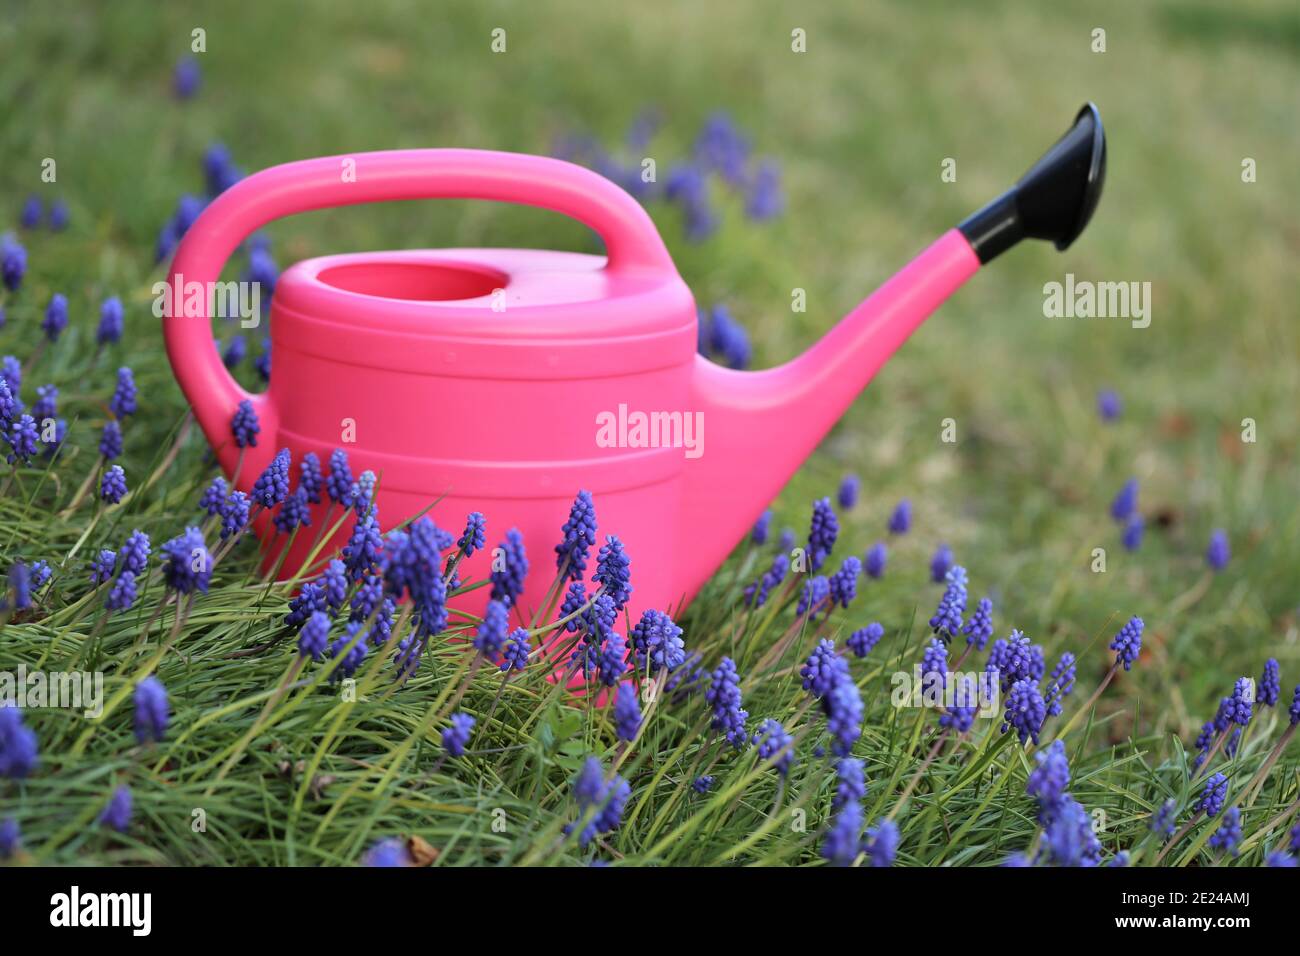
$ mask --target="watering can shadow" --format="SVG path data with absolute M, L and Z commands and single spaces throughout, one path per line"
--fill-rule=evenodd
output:
M 279 277 L 270 313 L 274 374 L 265 393 L 249 394 L 229 376 L 212 338 L 210 294 L 204 315 L 171 314 L 163 320 L 166 348 L 178 380 L 225 473 L 246 491 L 280 447 L 326 459 L 335 447 L 348 451 L 354 473 L 369 468 L 380 477 L 376 503 L 385 529 L 429 508 L 439 526 L 457 530 L 470 510 L 489 519 L 489 546 L 513 526 L 522 531 L 533 567 L 520 606 L 537 608 L 551 580 L 552 549 L 576 491 L 592 491 L 602 533 L 618 534 L 632 559 L 632 614 L 688 603 L 865 385 L 924 319 L 981 267 L 1024 238 L 1045 239 L 1065 250 L 1087 225 L 1102 191 L 1106 150 L 1100 115 L 1087 103 L 1070 129 L 1011 189 L 935 241 L 800 356 L 773 369 L 749 372 L 721 368 L 697 354 L 697 307 L 648 215 L 632 197 L 594 172 L 556 159 L 451 148 L 378 152 L 292 162 L 251 175 L 218 195 L 186 233 L 171 267 L 172 302 L 183 302 L 188 288 L 214 289 L 225 262 L 247 236 L 273 219 L 331 206 L 422 198 L 484 199 L 543 207 L 575 218 L 602 236 L 608 256 L 537 250 L 451 249 L 329 255 L 296 263 Z M 262 424 L 259 444 L 240 450 L 231 438 L 231 418 L 242 400 L 250 401 Z M 312 535 L 299 535 L 280 565 L 280 576 L 295 575 L 308 556 Z M 464 562 L 466 576 L 480 578 L 489 572 L 490 549 Z M 344 526 L 324 552 L 342 547 L 350 529 Z M 264 514 L 258 532 L 269 538 L 272 530 Z

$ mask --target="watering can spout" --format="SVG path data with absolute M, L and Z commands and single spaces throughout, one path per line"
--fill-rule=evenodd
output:
M 1024 238 L 1047 239 L 1064 251 L 1087 225 L 1100 197 L 1105 167 L 1105 140 L 1097 108 L 1089 102 L 1079 112 L 1071 129 L 1008 191 L 938 239 L 855 308 L 805 353 L 779 367 L 753 372 L 733 371 L 696 357 L 691 396 L 709 436 L 706 453 L 689 465 L 679 540 L 689 543 L 680 550 L 682 593 L 688 599 L 731 550 L 874 375 L 925 318 L 986 263 Z M 705 545 L 692 530 L 703 526 L 720 529 L 715 541 Z

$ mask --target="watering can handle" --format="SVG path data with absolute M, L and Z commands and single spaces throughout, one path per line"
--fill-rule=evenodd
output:
M 638 203 L 613 183 L 590 170 L 556 159 L 504 152 L 454 149 L 421 149 L 362 153 L 298 161 L 266 169 L 241 180 L 217 197 L 196 220 L 180 243 L 168 277 L 173 304 L 185 303 L 185 289 L 212 289 L 229 257 L 249 234 L 273 220 L 303 212 L 335 206 L 423 198 L 485 199 L 540 207 L 559 212 L 590 226 L 604 239 L 608 253 L 607 270 L 675 271 L 672 261 L 650 217 Z M 231 440 L 230 421 L 241 401 L 251 401 L 266 439 L 259 447 L 245 449 L 240 484 L 256 476 L 274 453 L 277 414 L 266 393 L 249 394 L 230 377 L 219 356 L 211 332 L 211 294 L 207 294 L 202 315 L 191 316 L 179 307 L 163 319 L 164 339 L 171 364 L 198 421 L 226 471 L 231 472 L 240 453 Z

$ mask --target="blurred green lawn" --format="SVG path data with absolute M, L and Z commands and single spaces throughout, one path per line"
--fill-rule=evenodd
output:
M 1142 677 L 1155 729 L 1189 733 L 1239 673 L 1254 674 L 1270 654 L 1294 680 L 1300 574 L 1299 466 L 1300 326 L 1297 305 L 1300 10 L 1292 3 L 1049 4 L 1022 2 L 552 4 L 276 3 L 14 3 L 0 27 L 1 212 L 12 223 L 27 193 L 66 197 L 74 219 L 68 234 L 30 236 L 31 281 L 10 308 L 0 352 L 29 352 L 49 292 L 66 290 L 74 307 L 71 337 L 87 350 L 99 300 L 115 291 L 129 302 L 130 359 L 146 392 L 160 440 L 181 407 L 149 308 L 154 238 L 182 192 L 199 192 L 201 150 L 220 139 L 247 170 L 314 155 L 384 148 L 454 146 L 545 152 L 558 134 L 584 130 L 613 145 L 645 107 L 658 107 L 666 122 L 649 149 L 662 170 L 686 152 L 704 116 L 723 108 L 782 166 L 788 211 L 776 222 L 755 225 L 728 207 L 720 233 L 702 245 L 687 244 L 673 209 L 653 207 L 677 264 L 703 304 L 726 302 L 751 333 L 759 367 L 792 357 L 928 242 L 1010 183 L 1067 125 L 1083 100 L 1098 102 L 1110 137 L 1107 190 L 1091 227 L 1064 256 L 1045 246 L 1016 249 L 959 293 L 898 353 L 780 499 L 779 522 L 805 528 L 809 500 L 831 493 L 845 471 L 864 477 L 863 503 L 845 516 L 845 540 L 864 550 L 901 496 L 914 500 L 917 526 L 892 555 L 890 578 L 859 604 L 861 618 L 905 623 L 923 587 L 927 556 L 942 539 L 971 571 L 973 597 L 990 590 L 999 600 L 999 634 L 1016 625 L 1038 640 L 1082 646 L 1116 616 L 1145 615 L 1154 666 Z M 470 203 L 425 203 L 314 213 L 270 228 L 281 266 L 309 255 L 369 248 L 488 244 L 585 248 L 583 230 L 543 212 Z M 1142 331 L 1121 320 L 1044 319 L 1041 287 L 1070 271 L 1082 279 L 1151 281 L 1154 321 Z M 1139 554 L 1123 553 L 1106 505 L 1127 477 L 1139 477 L 1149 533 Z M 183 105 L 170 98 L 170 72 L 196 26 L 208 31 L 200 96 Z M 1206 538 L 1219 525 L 1230 532 L 1234 562 L 1188 610 L 1169 609 L 1202 579 Z M 66 379 L 75 345 L 45 355 L 30 380 L 56 381 L 75 402 L 79 385 Z M 1093 403 L 1101 387 L 1118 389 L 1126 407 L 1120 423 L 1100 424 Z M 58 158 L 58 186 L 39 184 L 42 157 Z M 1092 548 L 1109 550 L 1107 574 L 1089 572 Z M 941 419 L 956 419 L 959 443 L 940 442 Z M 793 287 L 807 289 L 807 314 L 790 313 Z M 489 51 L 492 28 L 507 29 L 507 53 Z M 792 28 L 807 30 L 807 54 L 790 52 Z M 1238 439 L 1244 417 L 1257 420 L 1258 443 Z M 940 161 L 957 159 L 957 182 L 940 182 Z M 1090 52 L 1093 28 L 1107 30 L 1107 53 Z M 1258 182 L 1241 182 L 1242 158 L 1257 161 Z

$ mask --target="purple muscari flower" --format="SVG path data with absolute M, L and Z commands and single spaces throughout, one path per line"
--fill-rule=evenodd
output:
M 222 352 L 222 362 L 228 370 L 235 370 L 247 356 L 247 344 L 245 338 L 240 335 L 233 335 Z
M 779 552 L 774 556 L 770 569 L 763 574 L 760 579 L 746 588 L 744 593 L 746 604 L 759 608 L 765 604 L 771 591 L 783 581 L 789 569 L 790 563 L 788 558 L 783 552 Z
M 819 575 L 811 578 L 806 581 L 796 609 L 796 615 L 801 616 L 811 611 L 814 618 L 819 611 L 824 610 L 829 613 L 830 607 L 827 603 L 831 596 L 830 584 L 827 578 Z
M 340 660 L 337 669 L 331 674 L 331 680 L 352 677 L 363 662 L 367 652 L 367 645 L 364 637 L 358 637 L 362 622 L 351 621 L 346 626 L 344 635 L 333 642 L 328 649 L 330 658 Z
M 173 72 L 173 92 L 178 99 L 185 100 L 194 96 L 200 86 L 201 74 L 198 62 L 195 57 L 187 55 L 176 62 Z
M 10 235 L 0 236 L 0 277 L 3 281 L 4 286 L 10 291 L 17 291 L 21 285 L 27 266 L 26 250 L 19 242 Z
M 630 561 L 619 538 L 614 535 L 607 535 L 605 544 L 598 553 L 597 570 L 591 581 L 600 584 L 603 590 L 613 601 L 616 609 L 622 611 L 633 590 L 630 581 Z
M 12 858 L 21 847 L 21 833 L 18 822 L 13 818 L 5 818 L 0 824 L 0 860 L 6 860 Z
M 22 711 L 10 703 L 0 705 L 0 778 L 23 779 L 38 765 L 38 744 L 35 732 L 25 725 Z
M 888 529 L 891 534 L 900 535 L 905 534 L 910 530 L 912 519 L 912 507 L 909 499 L 902 499 L 897 505 L 888 522 Z
M 1249 678 L 1243 677 L 1236 680 L 1232 697 L 1224 699 L 1224 716 L 1233 723 L 1243 727 L 1249 723 L 1253 715 L 1253 704 L 1255 697 L 1255 688 L 1254 681 Z
M 1230 551 L 1228 539 L 1225 530 L 1217 529 L 1212 533 L 1206 555 L 1206 562 L 1213 571 L 1221 571 L 1227 564 L 1230 558 Z
M 261 431 L 257 415 L 250 400 L 246 399 L 240 401 L 231 422 L 231 431 L 236 444 L 239 448 L 256 447 L 257 443 L 257 434 Z
M 751 539 L 755 545 L 763 545 L 768 541 L 773 514 L 770 509 L 764 511 L 759 517 L 752 528 L 751 535 Z
M 339 611 L 342 607 L 346 598 L 348 587 L 348 579 L 343 561 L 336 559 L 332 559 L 319 577 L 327 607 L 333 612 Z
M 275 457 L 255 482 L 252 491 L 252 500 L 266 508 L 271 508 L 283 501 L 289 492 L 289 473 L 291 462 L 291 456 L 288 448 L 283 448 Z
M 100 317 L 96 335 L 97 343 L 101 345 L 112 344 L 120 341 L 123 333 L 124 312 L 122 302 L 118 297 L 114 296 L 107 299 L 101 304 Z
M 91 563 L 91 586 L 97 586 L 111 579 L 115 570 L 117 556 L 115 551 L 103 549 Z
M 630 682 L 626 681 L 619 684 L 614 701 L 614 719 L 617 737 L 621 740 L 629 742 L 634 740 L 641 724 L 642 716 L 635 686 Z
M 32 194 L 27 197 L 23 204 L 20 216 L 20 224 L 27 229 L 33 229 L 39 226 L 44 216 L 44 209 L 42 201 L 39 196 Z
M 123 450 L 123 439 L 120 424 L 114 419 L 110 419 L 104 427 L 98 449 L 101 456 L 107 461 L 111 461 L 121 455 Z
M 980 600 L 976 609 L 962 629 L 969 645 L 974 645 L 975 649 L 982 651 L 986 645 L 993 632 L 992 613 L 992 601 L 987 597 Z
M 708 117 L 702 125 L 696 139 L 693 150 L 696 159 L 702 168 L 716 172 L 732 183 L 738 183 L 743 180 L 744 165 L 749 153 L 750 147 L 747 140 L 737 127 L 732 118 L 725 111 L 716 111 Z
M 935 612 L 929 622 L 930 626 L 935 632 L 948 638 L 954 637 L 961 630 L 963 617 L 967 603 L 967 575 L 964 567 L 955 564 L 944 574 L 948 584 Z
M 456 543 L 458 548 L 468 557 L 485 546 L 485 539 L 486 520 L 483 514 L 479 512 L 471 512 L 467 517 L 464 531 Z
M 518 628 L 510 634 L 503 648 L 500 668 L 503 672 L 511 670 L 522 671 L 526 668 L 531 649 L 529 639 L 529 634 L 527 628 Z
M 846 474 L 842 480 L 837 493 L 837 501 L 842 510 L 851 510 L 857 503 L 860 490 L 860 478 L 855 474 Z
M 371 512 L 357 518 L 349 541 L 341 553 L 351 579 L 358 580 L 380 561 L 381 554 L 385 550 L 383 538 L 380 533 L 376 516 Z
M 1076 658 L 1071 652 L 1065 652 L 1052 672 L 1048 681 L 1046 698 L 1049 716 L 1058 716 L 1062 711 L 1063 699 L 1070 694 L 1076 681 Z
M 1242 836 L 1241 813 L 1238 807 L 1233 806 L 1224 813 L 1218 830 L 1210 837 L 1208 844 L 1211 848 L 1219 850 L 1234 856 L 1238 855 L 1238 845 Z
M 795 538 L 795 534 L 794 529 L 788 527 L 783 528 L 777 544 L 777 551 L 789 554 L 794 546 Z
M 52 231 L 58 232 L 63 230 L 67 227 L 70 217 L 69 208 L 65 200 L 59 199 L 54 201 L 51 205 L 49 217 L 49 224 Z
M 937 638 L 933 638 L 923 654 L 921 665 L 921 683 L 922 695 L 931 694 L 941 691 L 946 686 L 947 660 L 947 646 L 943 641 Z
M 210 516 L 215 516 L 220 514 L 224 507 L 228 491 L 228 484 L 222 476 L 216 476 L 200 498 L 199 507 Z
M 932 557 L 930 565 L 931 575 L 931 580 L 936 583 L 943 583 L 949 570 L 953 565 L 953 553 L 951 549 L 946 543 L 941 543 Z
M 1046 706 L 1036 681 L 1026 680 L 1018 681 L 1012 685 L 1005 702 L 1004 722 L 1000 731 L 1006 733 L 1010 728 L 1015 730 L 1022 745 L 1030 738 L 1036 746 L 1041 727 L 1046 715 Z
M 400 840 L 393 837 L 379 841 L 366 852 L 361 861 L 362 866 L 373 868 L 387 868 L 406 867 L 414 864 L 405 844 Z
M 509 626 L 507 605 L 497 600 L 490 600 L 487 605 L 482 621 L 477 630 L 472 642 L 475 649 L 489 659 L 494 659 L 504 646 Z
M 242 174 L 232 162 L 229 151 L 223 144 L 215 143 L 206 148 L 202 161 L 209 195 L 216 196 L 242 178 Z
M 560 609 L 559 615 L 561 619 L 568 618 L 564 626 L 565 630 L 572 633 L 577 631 L 579 627 L 584 625 L 590 614 L 585 614 L 578 617 L 571 617 L 588 602 L 584 584 L 580 582 L 571 582 L 568 588 Z
M 742 697 L 737 669 L 733 660 L 725 656 L 712 674 L 710 685 L 706 691 L 706 699 L 712 710 L 711 727 L 724 734 L 727 740 L 736 749 L 742 749 L 747 741 L 745 725 L 748 714 L 742 707 Z
M 1172 798 L 1164 802 L 1158 811 L 1153 814 L 1149 826 L 1151 831 L 1165 838 L 1172 836 L 1176 826 L 1176 802 Z
M 263 338 L 262 345 L 263 350 L 261 354 L 256 357 L 254 361 L 254 366 L 261 380 L 269 383 L 271 374 L 271 343 L 269 338 Z
M 17 561 L 11 567 L 8 574 L 8 584 L 14 593 L 14 605 L 16 610 L 23 610 L 29 608 L 31 604 L 31 582 L 30 571 L 22 561 Z M 2 597 L 0 597 L 0 608 L 3 608 L 4 604 Z
M 623 636 L 611 630 L 597 655 L 595 663 L 600 683 L 607 687 L 613 687 L 629 668 L 627 661 L 627 647 Z
M 249 516 L 250 504 L 248 496 L 243 491 L 233 491 L 223 506 L 222 515 L 221 539 L 225 540 L 243 530 L 247 524 Z
M 833 549 L 839 532 L 838 520 L 828 498 L 822 498 L 814 503 L 807 548 L 810 572 L 817 572 L 825 562 Z
M 848 756 L 854 744 L 861 734 L 861 725 L 863 714 L 863 704 L 860 693 L 855 683 L 850 679 L 840 679 L 822 700 L 822 704 L 827 716 L 827 728 L 833 737 L 832 750 L 837 756 Z
M 25 414 L 10 423 L 8 433 L 4 436 L 9 445 L 11 450 L 7 457 L 9 464 L 21 459 L 25 464 L 36 454 L 39 435 L 35 421 L 31 415 Z
M 794 760 L 793 739 L 779 722 L 774 719 L 768 718 L 762 722 L 752 740 L 758 750 L 758 758 L 763 761 L 773 761 L 773 765 L 782 776 L 786 776 Z
M 1035 754 L 1037 766 L 1028 776 L 1026 792 L 1038 800 L 1040 806 L 1039 821 L 1045 822 L 1055 816 L 1062 799 L 1066 794 L 1070 780 L 1070 770 L 1063 742 L 1055 739 L 1051 745 Z
M 1280 678 L 1280 669 L 1278 661 L 1270 658 L 1265 663 L 1262 676 L 1257 688 L 1257 701 L 1262 706 L 1275 706 L 1279 700 L 1281 691 Z
M 692 783 L 692 788 L 696 793 L 703 794 L 707 793 L 713 786 L 715 779 L 712 775 L 703 775 L 696 778 Z
M 107 804 L 97 819 L 100 824 L 122 833 L 126 832 L 130 824 L 132 816 L 132 795 L 129 787 L 123 785 L 114 790 Z
M 899 842 L 899 832 L 897 826 L 892 820 L 884 819 L 875 827 L 868 828 L 865 835 L 864 847 L 872 867 L 891 867 L 895 859 Z
M 1112 421 L 1118 418 L 1122 411 L 1122 403 L 1117 393 L 1108 389 L 1102 389 L 1097 396 L 1097 403 L 1098 413 L 1103 421 Z
M 490 574 L 492 583 L 491 596 L 492 600 L 499 600 L 508 605 L 513 605 L 522 594 L 529 566 L 522 534 L 517 528 L 512 528 L 507 531 L 504 541 L 500 545 L 500 555 L 493 555 L 493 569 Z M 498 561 L 502 566 L 498 568 Z
M 135 529 L 127 538 L 119 553 L 123 571 L 138 575 L 144 572 L 147 567 L 147 560 L 151 553 L 151 549 L 149 536 L 145 532 Z
M 165 543 L 162 548 L 164 555 L 162 568 L 164 578 L 168 587 L 182 594 L 188 594 L 194 591 L 207 592 L 212 573 L 212 563 L 201 529 L 188 526 L 183 534 Z
M 864 574 L 873 579 L 878 579 L 883 576 L 887 562 L 887 549 L 884 542 L 878 541 L 869 548 L 865 555 L 864 566 Z
M 861 573 L 861 560 L 855 556 L 851 555 L 845 558 L 840 570 L 829 578 L 829 588 L 831 607 L 837 604 L 846 609 L 856 596 L 857 581 Z
M 346 507 L 351 506 L 351 490 L 353 486 L 353 480 L 346 452 L 340 449 L 335 449 L 330 455 L 330 473 L 326 481 L 326 488 L 329 496 L 333 502 L 341 504 Z
M 14 355 L 5 355 L 0 361 L 0 377 L 5 381 L 14 399 L 18 398 L 22 383 L 22 365 Z
M 49 342 L 56 342 L 68 324 L 68 304 L 66 296 L 60 293 L 54 293 L 48 305 L 41 325 Z
M 1122 663 L 1125 671 L 1129 670 L 1132 663 L 1138 659 L 1141 649 L 1142 636 L 1145 626 L 1142 618 L 1134 616 L 1115 636 L 1109 647 L 1116 652 L 1116 665 Z
M 606 790 L 603 771 L 598 760 L 593 756 L 588 756 L 573 783 L 574 796 L 580 807 L 584 809 L 597 803 L 604 797 Z
M 120 465 L 113 465 L 102 474 L 100 486 L 100 497 L 106 504 L 118 504 L 127 493 L 127 485 L 124 472 Z
M 859 801 L 853 800 L 838 808 L 835 813 L 831 826 L 826 832 L 820 853 L 831 865 L 845 867 L 852 864 L 859 852 L 863 822 L 863 811 Z
M 1050 859 L 1060 867 L 1096 866 L 1100 862 L 1101 846 L 1094 833 L 1090 816 L 1082 805 L 1069 794 L 1064 794 L 1052 811 L 1049 819 L 1045 825 L 1045 841 Z
M 665 181 L 665 195 L 667 199 L 680 205 L 684 213 L 686 238 L 693 242 L 703 241 L 717 229 L 718 219 L 709 202 L 708 187 L 704 171 L 695 165 L 685 164 L 671 169 Z
M 1111 516 L 1116 522 L 1125 523 L 1136 510 L 1138 497 L 1138 481 L 1134 478 L 1130 478 L 1124 485 L 1113 500 L 1110 507 Z
M 985 673 L 995 672 L 999 675 L 1001 689 L 1005 692 L 1015 681 L 1024 680 L 1037 681 L 1043 674 L 1045 670 L 1041 647 L 1034 645 L 1018 630 L 1013 629 L 1008 640 L 996 640 L 990 653 Z
M 943 727 L 948 728 L 958 734 L 963 734 L 970 730 L 980 709 L 977 689 L 974 679 L 964 674 L 954 691 L 952 705 L 946 708 L 939 718 L 939 724 Z
M 373 503 L 377 478 L 373 471 L 367 470 L 363 471 L 350 491 L 350 495 L 353 507 L 358 514 L 362 514 Z
M 867 790 L 864 761 L 856 758 L 844 757 L 836 762 L 836 788 L 832 798 L 832 808 L 837 810 L 850 803 L 859 801 L 866 796 Z
M 286 626 L 292 629 L 297 629 L 304 626 L 306 621 L 316 612 L 324 612 L 327 606 L 325 600 L 323 586 L 316 582 L 307 582 L 302 587 L 297 595 L 290 599 L 289 606 L 289 612 L 286 616 L 284 622 Z
M 1274 851 L 1267 856 L 1265 866 L 1269 867 L 1288 868 L 1294 868 L 1298 865 L 1296 859 L 1289 854 L 1283 851 Z M 0 857 L 3 857 L 3 849 L 0 845 Z
M 1140 549 L 1145 527 L 1144 520 L 1141 515 L 1136 513 L 1131 515 L 1124 528 L 1121 539 L 1123 547 L 1130 552 L 1134 552 Z
M 849 678 L 848 662 L 837 654 L 833 640 L 821 639 L 813 650 L 800 670 L 803 688 L 811 692 L 814 697 L 820 699 L 829 693 L 837 683 Z
M 746 188 L 745 214 L 752 220 L 763 221 L 779 215 L 784 206 L 784 198 L 781 190 L 779 167 L 774 160 L 766 159 L 759 162 Z
M 30 585 L 33 592 L 39 591 L 50 579 L 53 573 L 52 569 L 46 561 L 42 560 L 37 560 L 32 563 L 29 571 L 30 575 Z
M 57 417 L 57 409 L 58 389 L 52 383 L 44 386 L 38 386 L 36 390 L 37 397 L 30 410 L 31 415 L 38 421 Z
M 315 452 L 307 452 L 300 462 L 300 476 L 299 487 L 305 494 L 308 502 L 318 505 L 321 501 L 321 492 L 323 481 L 320 459 Z
M 630 635 L 635 649 L 638 669 L 654 674 L 664 669 L 671 671 L 682 665 L 685 659 L 684 643 L 682 639 L 682 629 L 665 613 L 648 608 Z
M 472 716 L 464 713 L 456 713 L 450 717 L 450 726 L 444 729 L 442 733 L 442 744 L 448 755 L 454 758 L 462 756 L 465 752 L 465 746 L 468 742 L 476 722 Z
M 1291 726 L 1297 726 L 1300 722 L 1300 685 L 1296 685 L 1294 697 L 1289 709 L 1289 722 Z
M 148 675 L 137 684 L 134 695 L 134 726 L 137 739 L 140 743 L 162 740 L 169 720 L 168 695 L 162 682 L 155 675 Z
M 21 402 L 17 400 L 7 380 L 0 378 L 0 425 L 9 422 L 21 407 Z
M 329 628 L 330 624 L 329 615 L 320 610 L 313 610 L 303 625 L 303 630 L 298 632 L 298 653 L 303 657 L 308 657 L 320 662 L 321 654 L 325 654 L 325 647 L 329 642 Z M 305 585 L 303 592 L 311 585 Z
M 864 628 L 857 630 L 850 634 L 845 643 L 857 658 L 864 658 L 884 636 L 884 627 L 877 622 L 872 622 Z
M 266 248 L 251 248 L 248 257 L 248 266 L 243 275 L 245 281 L 259 284 L 262 288 L 264 296 L 268 299 L 273 295 L 278 279 L 279 272 L 278 267 L 273 257 Z
M 562 540 L 555 547 L 557 570 L 563 570 L 570 580 L 581 580 L 586 570 L 589 551 L 596 541 L 597 524 L 591 493 L 581 489 L 575 498 L 568 516 L 561 528 Z
M 351 619 L 363 621 L 378 609 L 384 596 L 384 583 L 381 576 L 374 574 L 366 576 L 351 599 Z
M 1226 799 L 1228 787 L 1228 779 L 1223 773 L 1215 773 L 1207 780 L 1200 799 L 1196 806 L 1197 810 L 1203 812 L 1210 818 L 1217 816 L 1223 809 Z

